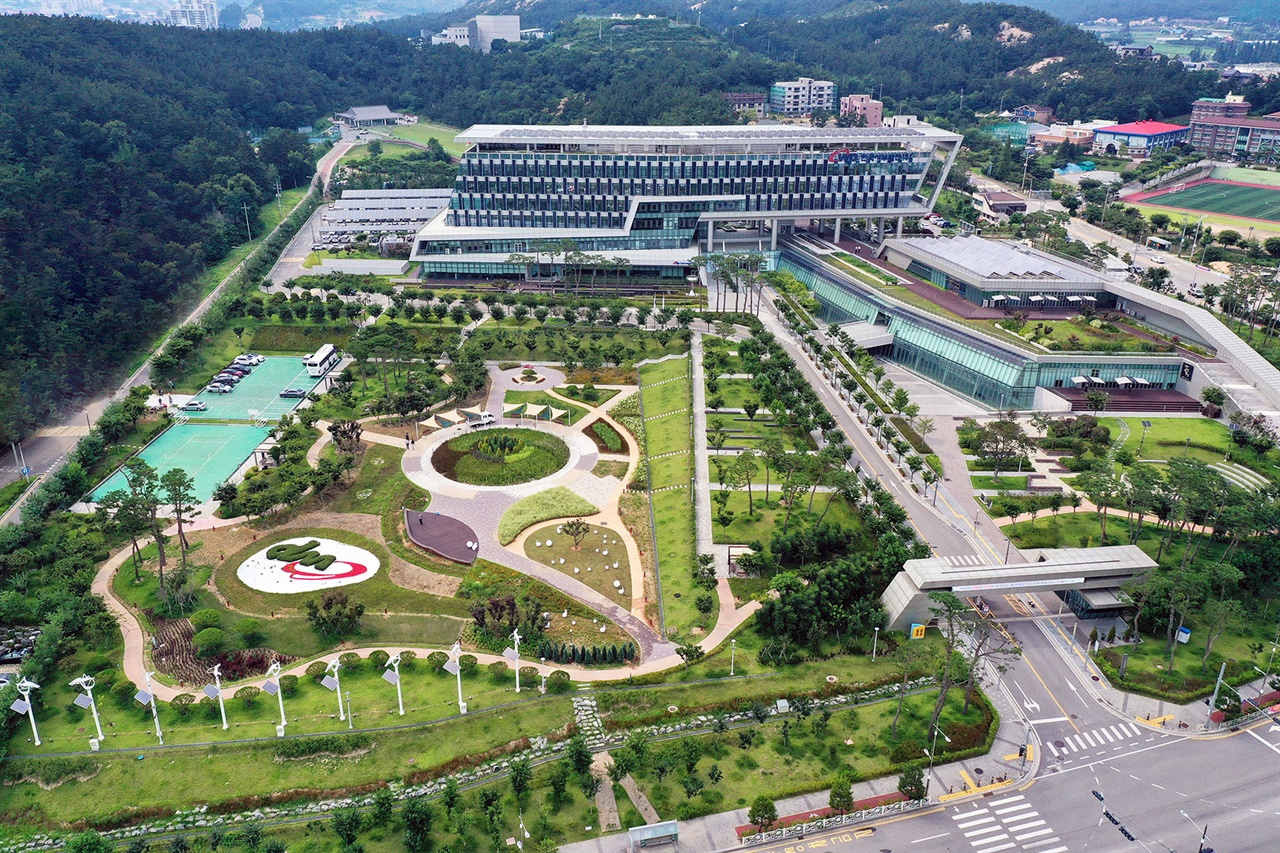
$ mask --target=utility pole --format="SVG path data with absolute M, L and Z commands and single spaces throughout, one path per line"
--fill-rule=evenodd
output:
M 253 238 L 251 230 L 249 217 L 247 207 L 247 202 L 242 202 L 242 210 L 244 214 L 247 235 L 247 239 L 251 242 Z

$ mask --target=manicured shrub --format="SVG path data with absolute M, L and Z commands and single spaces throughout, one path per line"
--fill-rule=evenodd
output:
M 239 689 L 235 692 L 234 697 L 247 709 L 254 707 L 262 692 L 261 689 L 255 686 L 246 686 Z
M 368 658 L 368 662 L 371 668 L 375 670 L 381 670 L 385 668 L 391 656 L 384 650 L 376 650 L 371 652 Z
M 565 693 L 572 689 L 572 685 L 571 678 L 568 672 L 563 670 L 554 670 L 548 677 L 547 686 L 548 692 L 557 693 Z
M 293 675 L 285 675 L 280 678 L 279 686 L 282 694 L 285 698 L 291 698 L 297 695 L 298 690 L 299 680 L 297 676 Z
M 258 645 L 262 638 L 259 620 L 250 617 L 246 617 L 237 621 L 235 629 L 245 647 L 252 647 Z
M 197 634 L 206 629 L 219 627 L 221 623 L 221 615 L 217 610 L 211 609 L 202 609 L 193 613 L 189 618 L 193 631 Z
M 449 659 L 447 654 L 439 651 L 428 653 L 427 662 L 432 671 L 438 673 L 442 672 L 445 664 Z
M 306 667 L 305 675 L 309 677 L 316 682 L 320 682 L 324 677 L 326 673 L 327 665 L 325 661 L 314 661 Z
M 342 668 L 353 671 L 357 671 L 363 668 L 364 662 L 358 653 L 354 652 L 347 652 L 339 655 L 339 662 Z
M 192 641 L 198 657 L 208 657 L 216 654 L 224 649 L 225 641 L 225 634 L 221 629 L 209 627 L 196 634 Z
M 195 702 L 194 694 L 182 693 L 174 697 L 169 703 L 171 707 L 175 709 L 180 716 L 185 717 L 189 715 L 192 706 Z
M 488 670 L 491 677 L 494 681 L 504 681 L 509 670 L 509 666 L 504 661 L 497 661 L 488 665 Z

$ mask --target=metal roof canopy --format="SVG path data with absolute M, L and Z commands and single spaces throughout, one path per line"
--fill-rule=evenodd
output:
M 670 820 L 652 824 L 635 827 L 628 830 L 630 849 L 645 848 L 663 844 L 675 844 L 678 840 L 678 821 Z
M 952 566 L 940 557 L 905 561 L 903 571 L 910 576 L 920 590 L 1002 588 L 1014 589 L 1029 586 L 1043 588 L 1050 584 L 1058 584 L 1054 588 L 1110 588 L 1137 573 L 1155 567 L 1156 563 L 1137 546 L 1119 546 L 1065 549 L 1028 549 L 1023 552 L 1029 562 L 1007 565 L 996 563 L 974 566 Z

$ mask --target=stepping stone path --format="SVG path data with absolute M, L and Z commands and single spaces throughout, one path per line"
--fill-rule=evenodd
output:
M 599 714 L 596 699 L 590 696 L 575 696 L 573 701 L 575 721 L 579 731 L 582 735 L 593 748 L 604 744 L 607 740 Z

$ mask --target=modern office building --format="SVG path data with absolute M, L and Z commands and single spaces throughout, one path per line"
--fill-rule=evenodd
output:
M 940 297 L 875 286 L 837 261 L 793 240 L 785 245 L 777 264 L 809 287 L 821 304 L 820 319 L 840 326 L 870 350 L 992 408 L 1064 410 L 1086 390 L 1103 389 L 1113 394 L 1113 409 L 1125 406 L 1127 395 L 1165 392 L 1158 406 L 1195 410 L 1202 389 L 1210 384 L 1223 388 L 1234 406 L 1252 412 L 1280 410 L 1280 372 L 1205 310 L 1127 282 L 1121 274 L 1109 274 L 1014 242 L 961 237 L 889 239 L 881 251 L 887 262 L 945 293 Z M 996 325 L 1017 312 L 1052 324 L 1090 309 L 1129 316 L 1132 322 L 1197 346 L 1208 356 L 1169 346 L 1154 338 L 1138 351 L 1074 350 L 1068 345 L 1026 339 Z
M 793 81 L 780 81 L 773 84 L 770 91 L 770 111 L 776 114 L 791 115 L 806 115 L 817 109 L 834 112 L 837 105 L 835 84 L 830 81 L 802 77 Z
M 511 254 L 533 255 L 544 244 L 571 239 L 581 252 L 629 258 L 633 278 L 684 279 L 688 262 L 700 249 L 721 250 L 730 241 L 764 251 L 777 249 L 779 236 L 799 220 L 868 219 L 885 228 L 928 212 L 963 137 L 923 123 L 907 128 L 822 128 L 783 126 L 723 126 L 681 127 L 476 125 L 456 136 L 465 147 L 450 203 L 418 232 L 412 258 L 423 263 L 424 278 L 544 277 L 557 275 L 565 262 L 533 265 L 510 261 Z M 941 158 L 941 177 L 931 191 L 922 184 L 933 159 Z
M 385 238 L 398 238 L 411 239 L 423 225 L 447 205 L 452 193 L 446 189 L 387 189 L 383 190 L 344 190 L 340 198 L 324 209 L 314 236 L 322 243 L 347 242 L 360 234 L 368 235 L 372 242 L 378 242 Z
M 1137 158 L 1145 158 L 1158 149 L 1167 148 L 1187 142 L 1190 127 L 1149 120 L 1144 120 L 1101 128 L 1095 130 L 1094 149 L 1095 153 L 1112 155 L 1121 154 Z
M 168 23 L 173 26 L 202 29 L 217 29 L 219 25 L 216 4 L 210 0 L 178 0 L 168 12 Z
M 860 116 L 862 120 L 861 126 L 870 127 L 879 127 L 883 125 L 883 102 L 875 99 L 869 94 L 852 94 L 840 98 L 840 116 L 846 116 L 851 115 Z

